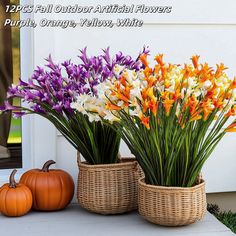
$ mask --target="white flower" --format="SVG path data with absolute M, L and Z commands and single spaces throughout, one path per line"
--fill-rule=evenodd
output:
M 157 89 L 160 93 L 164 92 L 165 87 L 163 83 L 164 82 L 158 82 L 156 85 Z
M 121 66 L 116 64 L 114 67 L 114 72 L 116 76 L 119 76 L 122 70 L 123 71 L 125 67 L 126 66 Z
M 210 80 L 206 80 L 203 84 L 202 88 L 203 86 L 203 89 L 209 89 L 212 85 L 211 81 Z
M 70 106 L 71 108 L 76 110 L 80 112 L 83 112 L 85 110 L 83 106 L 80 104 L 82 103 L 74 102 L 70 104 Z
M 100 119 L 99 115 L 91 113 L 89 113 L 88 116 L 90 122 L 96 121 L 96 122 L 101 120 L 101 117 Z
M 106 120 L 110 121 L 111 123 L 115 121 L 119 121 L 119 118 L 114 115 L 109 111 L 105 110 L 107 111 L 103 111 L 105 112 L 105 116 L 103 118 Z
M 189 77 L 188 80 L 188 86 L 191 88 L 195 87 L 197 85 L 196 78 L 194 77 Z
M 178 102 L 176 109 L 176 116 L 179 117 L 180 113 L 180 104 Z
M 195 89 L 193 93 L 195 97 L 199 97 L 202 93 L 200 89 Z
M 135 81 L 137 77 L 137 73 L 133 70 L 125 69 L 122 75 L 125 77 L 129 84 L 133 84 L 133 81 Z
M 118 101 L 117 104 L 117 106 L 122 107 L 124 104 L 124 102 L 122 101 Z
M 172 84 L 169 88 L 165 89 L 166 91 L 171 93 L 175 93 L 175 86 L 173 85 Z
M 236 98 L 236 89 L 233 89 L 232 92 L 232 97 L 234 101 Z
M 129 112 L 130 115 L 133 116 L 139 116 L 139 111 L 136 109 L 132 110 L 134 109 L 130 109 Z

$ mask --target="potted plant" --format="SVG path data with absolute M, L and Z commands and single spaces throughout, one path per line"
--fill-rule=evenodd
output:
M 29 106 L 11 106 L 7 99 L 5 106 L 0 109 L 4 112 L 12 111 L 15 117 L 34 113 L 42 116 L 52 122 L 55 126 L 62 134 L 73 146 L 78 152 L 79 175 L 78 182 L 78 200 L 82 207 L 95 212 L 105 214 L 113 214 L 126 212 L 137 208 L 137 164 L 135 160 L 130 160 L 123 162 L 118 159 L 118 154 L 120 142 L 120 135 L 116 128 L 114 129 L 100 121 L 99 115 L 95 113 L 88 118 L 85 112 L 80 109 L 81 105 L 76 102 L 77 96 L 83 97 L 85 101 L 95 101 L 90 106 L 91 110 L 98 112 L 102 112 L 99 105 L 98 92 L 97 86 L 102 83 L 111 75 L 116 75 L 121 72 L 114 68 L 119 64 L 119 69 L 130 68 L 138 70 L 142 65 L 138 59 L 134 60 L 129 56 L 125 56 L 120 52 L 116 54 L 114 58 L 110 58 L 109 49 L 104 50 L 102 55 L 91 57 L 87 57 L 86 48 L 81 51 L 79 58 L 83 61 L 77 65 L 68 60 L 61 64 L 55 64 L 52 60 L 51 55 L 47 60 L 47 69 L 41 67 L 37 67 L 32 76 L 27 82 L 20 80 L 20 83 L 9 88 L 8 95 L 8 99 L 19 98 L 29 104 Z M 80 157 L 81 153 L 86 162 L 81 162 Z
M 206 211 L 205 183 L 200 174 L 202 167 L 218 143 L 227 131 L 236 131 L 236 121 L 233 122 L 225 128 L 226 123 L 230 117 L 236 115 L 236 78 L 232 82 L 223 71 L 227 68 L 220 63 L 215 70 L 206 64 L 198 64 L 199 56 L 192 56 L 192 64 L 179 65 L 163 63 L 163 55 L 157 55 L 155 67 L 150 67 L 147 61 L 147 54 L 142 54 L 140 59 L 146 67 L 138 71 L 128 70 L 122 72 L 118 78 L 112 77 L 103 84 L 103 96 L 105 107 L 112 112 L 113 116 L 103 118 L 113 121 L 113 126 L 120 130 L 122 137 L 144 171 L 145 177 L 139 180 L 139 213 L 148 220 L 156 224 L 173 226 L 189 224 L 201 219 Z

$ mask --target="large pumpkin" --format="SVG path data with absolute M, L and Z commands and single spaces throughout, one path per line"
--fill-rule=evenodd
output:
M 14 217 L 19 216 L 25 215 L 31 209 L 32 205 L 32 195 L 30 189 L 26 186 L 22 184 L 17 184 L 15 181 L 14 177 L 17 170 L 13 170 L 11 174 L 9 179 L 9 183 L 3 185 L 0 189 L 0 212 L 5 215 Z
M 33 209 L 43 211 L 49 211 L 60 210 L 66 207 L 71 201 L 74 194 L 74 183 L 72 177 L 66 172 L 62 170 L 58 169 L 50 169 L 49 171 L 49 166 L 56 163 L 52 160 L 45 163 L 42 169 L 34 169 L 30 170 L 23 174 L 20 180 L 20 183 L 23 183 L 31 189 L 33 197 Z

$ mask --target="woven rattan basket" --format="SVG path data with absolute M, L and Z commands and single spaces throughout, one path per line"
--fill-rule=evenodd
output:
M 202 179 L 199 184 L 198 184 L 193 187 L 186 188 L 180 187 L 168 187 L 149 185 L 144 183 L 144 178 L 139 178 L 139 213 L 146 219 L 151 222 L 159 225 L 172 226 L 176 226 L 187 225 L 195 222 L 203 218 L 206 212 L 206 204 L 205 183 Z
M 84 208 L 88 210 L 96 213 L 105 214 L 119 214 L 127 212 L 134 210 L 138 208 L 138 180 L 142 174 L 137 162 L 134 158 L 122 158 L 119 163 L 113 164 L 90 165 L 85 163 L 86 162 L 81 162 L 80 156 L 78 154 L 78 164 L 79 168 L 78 183 L 78 189 L 77 196 L 79 204 Z

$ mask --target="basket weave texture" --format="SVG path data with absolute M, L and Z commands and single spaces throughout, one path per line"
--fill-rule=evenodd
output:
M 108 164 L 90 165 L 85 162 L 81 162 L 79 154 L 78 156 L 78 164 L 79 168 L 78 183 L 78 189 L 77 196 L 79 204 L 84 208 L 90 211 L 101 214 L 119 214 L 127 212 L 134 210 L 138 208 L 138 179 L 142 176 L 142 172 L 139 167 L 137 161 L 133 158 L 122 158 L 119 163 L 113 164 Z
M 201 180 L 200 183 L 192 187 L 187 188 L 183 187 L 171 187 L 157 186 L 145 184 L 144 178 L 139 178 L 139 197 L 138 201 L 139 205 L 139 213 L 146 219 L 151 222 L 159 225 L 170 226 L 176 226 L 187 225 L 195 222 L 202 219 L 206 212 L 207 207 L 206 200 L 205 188 L 205 184 L 204 180 Z

